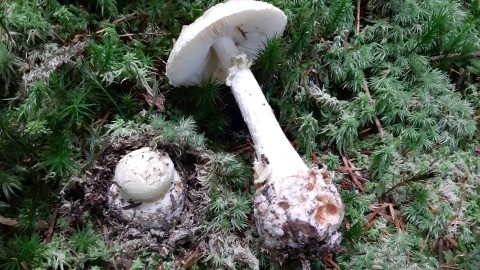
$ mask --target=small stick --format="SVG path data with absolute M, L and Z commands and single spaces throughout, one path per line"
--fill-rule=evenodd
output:
M 433 226 L 430 226 L 429 230 L 426 237 L 425 238 L 423 242 L 422 247 L 420 252 L 423 253 L 423 251 L 426 246 L 428 240 L 432 231 Z
M 50 219 L 48 232 L 47 234 L 46 241 L 47 243 L 51 241 L 53 234 L 53 232 L 57 216 L 58 212 L 58 208 L 55 208 Z
M 188 258 L 184 261 L 182 261 L 183 267 L 184 269 L 188 269 L 192 267 L 192 265 L 200 259 L 203 255 L 204 254 L 199 254 L 200 249 L 197 247 L 194 252 L 191 253 Z
M 372 221 L 379 212 L 385 210 L 385 208 L 389 205 L 387 204 L 383 204 L 377 207 L 373 205 L 371 205 L 370 204 L 369 209 L 373 211 L 373 212 L 367 215 L 367 222 L 368 222 Z
M 328 256 L 324 256 L 323 258 L 331 265 L 337 270 L 341 270 L 341 268 Z
M 403 180 L 387 190 L 388 191 L 383 192 L 382 195 L 383 196 L 389 193 L 397 188 L 401 186 L 404 186 L 412 182 L 414 182 L 426 180 L 430 179 L 436 176 L 438 174 L 437 173 L 433 171 L 430 171 L 428 172 L 416 175 L 408 179 Z
M 361 7 L 361 0 L 357 0 L 357 5 L 356 22 L 356 33 L 357 35 L 360 31 L 360 23 Z
M 112 244 L 109 238 L 108 232 L 108 228 L 107 225 L 103 224 L 102 227 L 102 232 L 104 237 L 104 241 L 107 242 L 107 247 L 110 248 L 112 247 Z
M 359 189 L 363 192 L 365 192 L 365 190 L 363 186 L 356 176 L 354 172 L 350 166 L 348 161 L 346 157 L 342 155 L 342 160 L 350 176 Z
M 443 250 L 444 250 L 443 246 L 444 242 L 443 244 L 443 239 L 441 238 L 439 239 L 438 248 L 438 257 L 439 269 L 440 269 L 444 268 L 442 267 L 443 261 Z

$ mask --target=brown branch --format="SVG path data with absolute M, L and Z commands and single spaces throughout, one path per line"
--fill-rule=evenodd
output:
M 382 141 L 384 141 L 385 137 L 385 134 L 380 121 L 379 120 L 377 116 L 375 116 L 374 121 L 380 136 Z M 370 93 L 368 87 L 367 83 L 365 79 L 363 79 L 363 87 L 364 91 L 368 97 L 369 99 L 370 106 L 373 108 L 374 107 L 374 103 Z
M 468 54 L 456 53 L 452 53 L 445 55 L 441 55 L 433 56 L 429 59 L 432 61 L 435 61 L 452 58 L 458 57 L 463 55 L 467 56 L 480 57 L 480 51 L 476 51 Z

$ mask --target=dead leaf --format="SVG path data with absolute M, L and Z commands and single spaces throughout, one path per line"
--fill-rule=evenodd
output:
M 156 98 L 155 105 L 159 111 L 164 111 L 165 108 L 164 107 L 165 98 L 163 94 L 162 93 L 158 93 Z M 143 95 L 146 101 L 149 105 L 149 106 L 153 106 L 153 101 L 154 103 L 153 97 L 151 94 L 147 93 L 143 93 Z
M 428 201 L 428 205 L 432 214 L 435 215 L 436 215 L 437 210 L 435 206 L 429 202 Z

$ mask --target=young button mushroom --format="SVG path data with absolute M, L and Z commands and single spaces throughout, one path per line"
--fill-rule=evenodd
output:
M 170 225 L 175 218 L 179 216 L 182 211 L 184 203 L 184 187 L 183 182 L 175 168 L 173 163 L 168 154 L 153 150 L 148 147 L 145 147 L 140 149 L 133 151 L 124 156 L 118 163 L 115 170 L 114 183 L 110 188 L 109 201 L 113 208 L 120 211 L 121 215 L 126 219 L 148 227 L 153 227 L 165 229 Z
M 256 160 L 254 164 L 256 192 L 254 203 L 254 214 L 258 231 L 267 248 L 276 249 L 288 248 L 299 249 L 307 247 L 326 248 L 336 245 L 340 239 L 340 234 L 336 232 L 343 219 L 344 207 L 328 172 L 316 169 L 309 169 L 285 136 L 250 69 L 250 65 L 269 39 L 282 33 L 286 23 L 286 16 L 281 10 L 265 2 L 240 0 L 228 2 L 214 6 L 192 24 L 183 29 L 170 55 L 167 65 L 167 75 L 174 86 L 199 84 L 203 78 L 213 78 L 227 83 L 231 88 L 252 137 L 256 154 Z

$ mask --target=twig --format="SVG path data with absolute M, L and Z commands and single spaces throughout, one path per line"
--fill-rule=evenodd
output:
M 360 11 L 361 7 L 361 0 L 357 0 L 357 5 L 356 22 L 356 33 L 357 35 L 360 31 L 360 21 L 361 9 Z
M 361 0 L 357 0 L 357 4 L 356 23 L 356 34 L 360 33 L 360 27 L 361 7 Z M 375 116 L 374 121 L 382 141 L 383 142 L 385 138 L 384 130 L 383 129 L 379 120 L 377 116 Z M 373 108 L 374 107 L 374 103 L 370 93 L 368 87 L 367 83 L 365 79 L 363 79 L 363 88 L 369 99 L 370 106 Z
M 426 246 L 428 240 L 432 231 L 433 227 L 434 226 L 430 226 L 429 229 L 429 230 L 426 237 L 425 238 L 423 242 L 422 247 L 420 252 L 423 253 L 423 251 Z
M 372 221 L 379 212 L 385 210 L 388 205 L 386 202 L 375 209 L 375 206 L 373 205 L 369 206 L 369 209 L 374 211 L 366 216 L 368 222 Z
M 450 235 L 446 235 L 445 237 L 446 239 L 453 247 L 458 248 L 459 246 L 458 242 L 453 239 L 454 238 Z
M 452 266 L 447 265 L 443 265 L 442 267 L 441 265 L 441 269 L 451 269 L 458 270 L 462 270 L 464 269 Z
M 328 256 L 324 256 L 324 259 L 337 270 L 341 270 L 341 268 Z
M 117 24 L 121 23 L 121 22 L 130 20 L 134 19 L 138 17 L 140 17 L 140 15 L 142 15 L 146 16 L 145 14 L 141 14 L 137 12 L 133 12 L 133 13 L 128 14 L 112 22 L 112 24 L 116 25 Z M 106 28 L 96 31 L 97 36 L 98 35 L 106 31 L 107 28 Z
M 446 223 L 445 223 L 441 233 L 440 232 L 439 237 L 442 237 L 446 232 L 448 228 L 453 222 L 454 220 L 458 218 L 463 204 L 463 193 L 460 193 L 459 200 L 459 202 L 457 210 L 454 216 Z M 462 186 L 463 188 L 463 181 L 462 183 L 460 179 L 458 179 L 461 187 Z
M 363 186 L 356 176 L 354 172 L 350 166 L 348 160 L 345 156 L 342 155 L 342 160 L 346 169 L 348 172 L 350 176 L 359 189 L 363 192 L 365 192 L 365 190 Z
M 435 172 L 431 171 L 429 172 L 417 175 L 405 180 L 398 183 L 383 193 L 382 196 L 386 195 L 387 194 L 397 188 L 401 186 L 404 186 L 412 182 L 420 181 L 429 179 L 434 177 L 438 174 Z
M 382 217 L 386 220 L 394 225 L 400 231 L 405 232 L 405 226 L 401 224 L 399 219 L 398 219 L 394 209 L 394 205 L 391 203 L 385 203 L 378 205 L 374 205 L 372 204 L 367 207 L 373 212 L 366 216 L 367 220 L 367 224 L 364 226 L 364 230 L 366 231 L 373 227 L 375 220 L 375 218 L 377 215 Z M 390 214 L 390 216 L 383 212 L 389 210 Z
M 436 61 L 445 59 L 454 58 L 462 55 L 462 53 L 452 53 L 445 55 L 441 55 L 433 56 L 429 59 L 432 61 Z M 466 56 L 480 57 L 480 51 L 476 51 L 468 54 L 463 54 Z
M 185 269 L 190 269 L 192 266 L 194 264 L 201 258 L 205 255 L 202 253 L 199 254 L 200 250 L 200 249 L 198 246 L 189 256 L 185 261 L 182 261 L 183 267 Z
M 473 120 L 476 121 L 480 120 L 480 115 L 477 115 L 473 117 Z
M 16 226 L 18 223 L 18 221 L 14 219 L 8 218 L 1 216 L 0 217 L 0 224 L 8 226 Z
M 152 33 L 148 32 L 146 33 L 132 33 L 122 34 L 118 36 L 121 37 L 130 37 L 140 35 L 148 35 L 159 36 L 163 36 L 166 34 L 164 33 Z
M 380 122 L 377 116 L 375 116 L 374 121 L 380 136 L 382 141 L 384 141 L 385 137 L 385 134 Z M 368 87 L 367 83 L 365 79 L 363 79 L 363 88 L 365 92 L 369 99 L 370 106 L 373 108 L 374 107 L 374 103 L 370 93 Z
M 15 42 L 10 32 L 6 26 L 3 21 L 0 20 L 0 24 L 1 28 L 3 28 L 6 33 L 8 38 L 9 38 L 12 43 L 16 43 Z
M 50 219 L 48 232 L 47 234 L 46 241 L 47 243 L 51 241 L 53 234 L 53 232 L 57 216 L 58 212 L 58 208 L 55 208 Z
M 102 231 L 104 239 L 104 243 L 105 242 L 107 243 L 107 247 L 110 248 L 112 247 L 112 243 L 109 238 L 109 234 L 107 225 L 103 224 L 102 227 Z
M 440 238 L 438 244 L 438 257 L 439 269 L 442 269 L 443 257 L 443 240 L 444 239 Z
M 98 226 L 101 228 L 103 236 L 103 239 L 109 249 L 110 248 L 112 247 L 112 244 L 109 238 L 109 233 L 108 228 L 104 223 L 103 225 L 99 218 L 97 218 L 96 221 Z
M 133 12 L 113 21 L 113 24 L 117 24 L 121 22 L 133 19 L 140 15 L 143 15 L 138 12 Z

